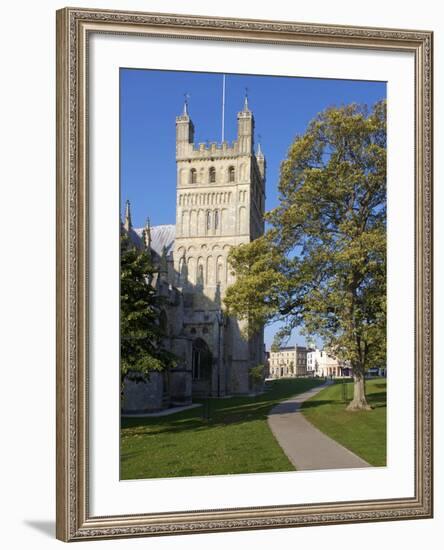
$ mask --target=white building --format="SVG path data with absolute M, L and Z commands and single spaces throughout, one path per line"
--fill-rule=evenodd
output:
M 345 376 L 350 376 L 351 370 L 349 367 L 324 351 L 323 351 L 317 349 L 307 352 L 307 374 L 312 376 L 323 377 L 333 377 L 333 378 Z
M 306 347 L 294 345 L 296 346 L 284 347 L 280 348 L 276 351 L 270 351 L 269 364 L 269 374 L 270 378 L 294 377 L 305 376 L 307 375 L 307 353 L 308 351 Z

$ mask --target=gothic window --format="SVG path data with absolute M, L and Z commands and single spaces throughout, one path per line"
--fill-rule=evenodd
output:
M 213 360 L 212 355 L 207 345 L 203 339 L 198 338 L 193 341 L 192 358 L 192 376 L 193 380 L 202 380 L 200 379 L 209 380 L 211 377 L 211 369 Z
M 196 266 L 195 259 L 191 257 L 192 258 L 188 258 L 187 263 L 187 270 L 188 276 L 189 278 L 193 277 L 194 278 L 196 271 L 195 272 Z M 190 282 L 195 283 L 195 279 Z
M 217 230 L 219 226 L 219 211 L 216 210 L 214 216 L 214 226 L 215 230 Z
M 211 213 L 209 210 L 207 213 L 207 222 L 206 227 L 207 225 L 207 230 L 210 230 L 211 228 Z
M 179 285 L 184 282 L 185 282 L 185 268 L 184 270 L 185 264 L 183 256 L 179 261 L 178 274 L 178 281 Z
M 196 184 L 197 182 L 197 173 L 196 169 L 192 168 L 190 172 L 190 183 L 192 184 Z
M 204 284 L 204 268 L 202 264 L 199 264 L 198 266 L 197 279 L 197 284 L 202 285 Z
M 217 261 L 216 276 L 216 284 L 220 284 L 222 282 L 223 276 L 223 260 L 220 256 Z
M 193 380 L 199 380 L 200 378 L 200 356 L 199 352 L 193 350 L 192 365 L 192 376 Z
M 235 168 L 232 166 L 230 166 L 228 170 L 228 181 L 230 182 L 234 182 L 235 180 Z
M 211 284 L 213 281 L 213 258 L 210 256 L 208 256 L 206 262 L 206 276 L 207 284 Z
M 200 209 L 198 212 L 197 229 L 198 227 L 198 235 L 204 235 L 205 233 L 205 214 L 204 210 Z
M 215 183 L 216 181 L 216 171 L 214 167 L 211 167 L 209 170 L 209 182 L 211 183 Z

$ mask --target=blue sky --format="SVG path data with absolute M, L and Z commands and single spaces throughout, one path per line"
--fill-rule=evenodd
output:
M 143 225 L 148 215 L 153 225 L 175 223 L 176 172 L 175 161 L 175 117 L 183 111 L 184 93 L 189 94 L 189 113 L 195 125 L 195 142 L 221 141 L 222 97 L 222 75 L 217 73 L 205 73 L 126 69 L 120 69 L 120 151 L 121 201 L 122 215 L 125 200 L 130 199 L 133 223 L 137 228 Z M 250 108 L 255 118 L 255 142 L 259 138 L 267 162 L 266 185 L 266 211 L 278 205 L 277 187 L 279 178 L 279 167 L 296 135 L 304 132 L 308 123 L 319 112 L 330 106 L 338 106 L 354 102 L 372 105 L 377 101 L 386 97 L 386 82 L 378 82 L 227 74 L 226 80 L 225 123 L 225 139 L 232 142 L 236 137 L 237 112 L 241 111 L 247 87 Z M 266 343 L 269 348 L 276 326 L 266 328 Z M 303 339 L 295 333 L 288 343 L 304 343 Z

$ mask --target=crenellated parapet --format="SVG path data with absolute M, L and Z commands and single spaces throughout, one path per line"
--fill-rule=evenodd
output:
M 217 159 L 224 159 L 235 158 L 242 154 L 237 140 L 235 140 L 230 143 L 226 141 L 222 142 L 187 143 L 176 149 L 176 160 L 180 161 L 195 160 L 201 160 L 205 161 Z M 244 153 L 248 155 L 249 153 Z
M 226 141 L 220 142 L 198 143 L 194 144 L 194 125 L 189 115 L 187 102 L 185 102 L 183 113 L 176 117 L 176 161 L 207 160 L 233 158 L 243 155 L 248 156 L 254 154 L 254 117 L 248 106 L 248 99 L 245 97 L 244 107 L 237 115 L 237 139 L 230 144 Z

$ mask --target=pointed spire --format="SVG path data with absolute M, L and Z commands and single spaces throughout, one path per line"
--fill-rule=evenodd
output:
M 124 227 L 128 232 L 132 227 L 131 215 L 130 202 L 129 200 L 126 200 L 125 212 Z
M 264 155 L 261 146 L 261 136 L 259 133 L 258 137 L 258 141 L 256 153 L 255 155 L 257 160 L 259 171 L 262 178 L 265 179 L 265 167 L 266 163 Z
M 148 250 L 151 248 L 151 231 L 150 220 L 148 216 L 146 222 L 143 232 L 143 238 L 145 246 Z
M 264 156 L 261 147 L 261 143 L 262 142 L 258 141 L 257 151 L 256 153 L 256 157 L 261 158 L 265 157 Z M 260 136 L 259 139 L 260 141 Z
M 185 116 L 189 116 L 189 112 L 188 109 L 189 105 L 188 100 L 190 96 L 190 94 L 186 93 L 184 95 L 184 102 L 183 115 Z
M 244 106 L 243 111 L 246 112 L 251 112 L 249 111 L 248 100 L 248 89 L 246 86 L 245 91 Z

